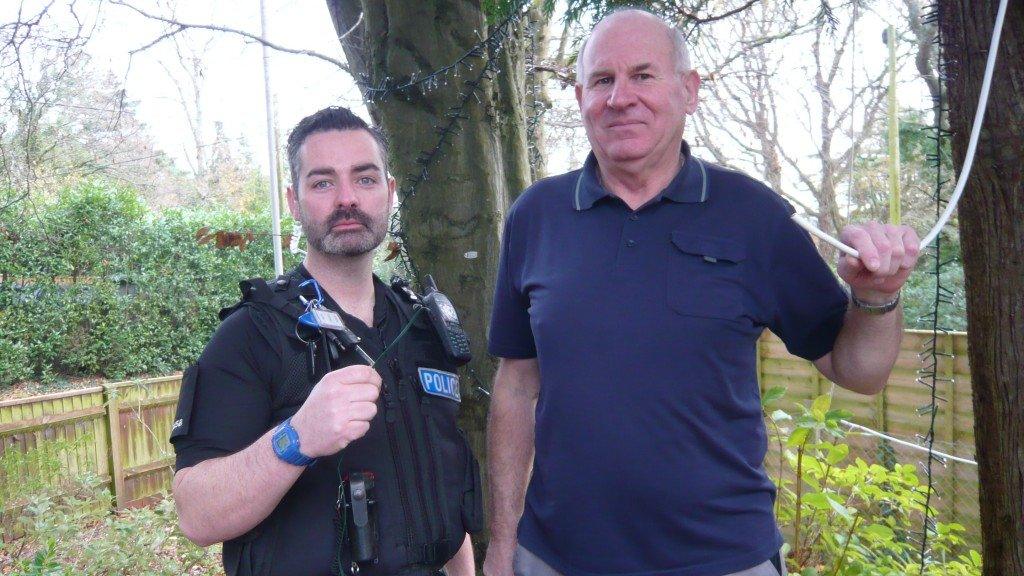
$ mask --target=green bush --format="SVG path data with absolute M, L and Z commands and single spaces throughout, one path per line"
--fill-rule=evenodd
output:
M 111 496 L 105 485 L 95 476 L 68 477 L 61 470 L 61 452 L 75 447 L 65 442 L 52 442 L 44 448 L 25 451 L 9 450 L 0 459 L 0 474 L 22 472 L 27 465 L 49 478 L 19 485 L 0 506 L 7 515 L 5 535 L 0 542 L 0 565 L 9 566 L 3 573 L 21 576 L 111 576 L 129 574 L 160 576 L 176 576 L 182 574 L 222 574 L 219 555 L 216 550 L 199 548 L 187 540 L 180 532 L 173 500 L 164 497 L 152 507 L 122 510 L 110 513 Z M 54 482 L 55 474 L 61 482 Z
M 49 382 L 76 376 L 102 376 L 114 378 L 178 371 L 196 358 L 218 323 L 217 310 L 238 300 L 238 281 L 249 277 L 273 275 L 273 261 L 269 215 L 207 210 L 172 210 L 157 214 L 148 212 L 131 189 L 87 181 L 78 186 L 61 192 L 51 204 L 42 207 L 36 216 L 17 223 L 9 211 L 0 224 L 0 388 L 28 378 Z M 251 232 L 241 246 L 217 246 L 214 241 L 199 243 L 197 230 Z M 286 266 L 292 266 L 297 260 L 286 252 Z
M 915 466 L 896 463 L 890 465 L 868 464 L 860 458 L 848 463 L 850 447 L 840 441 L 844 435 L 839 422 L 852 414 L 843 410 L 831 409 L 831 395 L 821 395 L 809 407 L 798 405 L 801 414 L 795 418 L 780 409 L 767 414 L 771 440 L 779 447 L 780 456 L 776 513 L 779 523 L 791 537 L 786 558 L 790 572 L 802 576 L 892 576 L 921 575 L 918 544 L 925 517 L 924 498 L 927 488 L 918 477 Z M 929 535 L 929 555 L 923 575 L 981 576 L 981 558 L 976 551 L 964 549 L 963 526 L 953 523 L 935 523 L 935 532 Z M 783 396 L 784 388 L 774 388 L 765 392 L 763 400 L 766 407 Z

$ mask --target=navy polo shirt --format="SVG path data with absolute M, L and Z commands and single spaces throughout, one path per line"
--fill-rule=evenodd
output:
M 804 231 L 789 220 L 793 210 L 781 197 L 750 177 L 693 158 L 683 142 L 684 166 L 663 192 L 635 212 L 600 185 L 592 153 L 581 170 L 539 181 L 524 192 L 511 208 L 506 221 L 489 342 L 489 353 L 504 358 L 538 358 L 541 382 L 536 412 L 535 460 L 519 530 L 519 543 L 559 571 L 570 576 L 605 574 L 703 576 L 727 574 L 754 566 L 776 554 L 783 542 L 772 515 L 775 490 L 762 465 L 767 447 L 756 376 L 756 340 L 766 327 L 781 337 L 792 353 L 814 360 L 829 352 L 842 325 L 848 298 Z

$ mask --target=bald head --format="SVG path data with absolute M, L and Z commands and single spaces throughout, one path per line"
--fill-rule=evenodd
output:
M 579 52 L 577 59 L 576 73 L 577 83 L 582 83 L 585 76 L 585 65 L 587 58 L 587 49 L 594 37 L 611 27 L 628 27 L 642 33 L 660 30 L 671 44 L 671 52 L 676 72 L 681 73 L 689 71 L 691 67 L 689 53 L 682 33 L 677 29 L 669 25 L 661 18 L 645 10 L 634 8 L 615 10 L 603 17 L 596 25 L 588 38 L 584 42 Z

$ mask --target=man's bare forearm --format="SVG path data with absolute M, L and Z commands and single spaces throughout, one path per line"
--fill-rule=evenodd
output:
M 507 546 L 515 544 L 517 526 L 523 510 L 525 494 L 534 455 L 534 413 L 539 386 L 539 373 L 535 359 L 527 360 L 503 360 L 496 375 L 489 415 L 488 430 L 488 475 L 491 543 Z
M 883 389 L 891 373 L 899 353 L 903 327 L 902 306 L 883 315 L 872 315 L 856 308 L 847 311 L 843 328 L 837 338 L 832 353 L 815 363 L 824 375 L 842 387 L 864 394 L 875 394 Z
M 305 468 L 283 462 L 274 454 L 271 443 L 272 429 L 245 449 L 229 456 L 211 459 L 178 471 L 174 476 L 173 491 L 183 533 L 192 541 L 202 546 L 224 541 L 241 535 L 254 527 L 271 513 Z

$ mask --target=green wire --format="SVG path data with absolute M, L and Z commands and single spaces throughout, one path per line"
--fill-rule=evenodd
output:
M 424 309 L 424 307 L 418 306 L 409 321 L 407 322 L 398 335 L 381 353 L 373 362 L 369 367 L 375 367 L 395 346 L 407 333 L 418 316 Z

